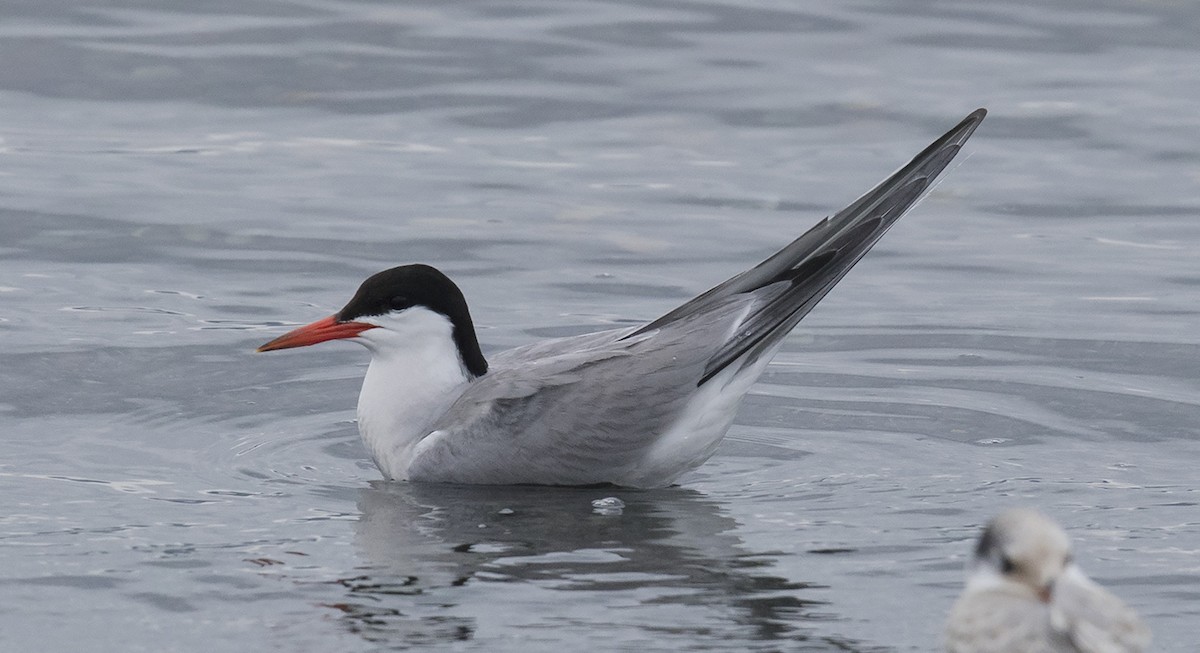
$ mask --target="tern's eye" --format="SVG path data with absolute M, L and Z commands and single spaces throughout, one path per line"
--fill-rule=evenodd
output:
M 390 308 L 394 310 L 402 310 L 410 307 L 411 305 L 407 296 L 400 295 L 393 297 L 390 301 Z
M 1016 569 L 1016 564 L 1007 556 L 1002 556 L 1000 561 L 1001 565 L 1001 569 L 1002 573 L 1007 574 L 1013 573 Z

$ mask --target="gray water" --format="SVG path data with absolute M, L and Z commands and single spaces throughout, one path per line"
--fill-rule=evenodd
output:
M 239 2 L 10 0 L 0 3 L 0 645 L 6 651 L 746 650 L 935 651 L 978 525 L 1007 505 L 1037 505 L 1066 525 L 1083 568 L 1145 615 L 1160 651 L 1194 651 L 1200 600 L 1200 162 L 1200 3 L 1159 1 L 559 2 L 416 3 L 249 0 Z M 673 489 L 470 488 L 383 483 L 360 446 L 352 414 L 367 354 L 348 343 L 256 356 L 255 345 L 337 309 L 370 272 L 423 260 L 447 271 L 469 296 L 486 350 L 652 318 L 763 257 L 880 180 L 977 105 L 992 112 L 938 188 L 896 227 L 797 330 L 747 400 L 719 454 Z M 593 511 L 591 501 L 614 495 L 624 511 Z

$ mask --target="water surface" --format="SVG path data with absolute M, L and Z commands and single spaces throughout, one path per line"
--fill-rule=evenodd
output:
M 1037 504 L 1069 528 L 1082 566 L 1146 616 L 1160 651 L 1191 651 L 1199 612 L 1200 361 L 1200 155 L 1196 155 L 1200 8 L 1187 3 L 1054 2 L 664 3 L 392 3 L 254 0 L 240 3 L 114 2 L 101 7 L 56 1 L 6 3 L 0 30 L 0 457 L 0 642 L 6 650 L 640 650 L 934 651 L 979 523 L 1009 504 Z M 938 188 L 804 321 L 751 394 L 719 454 L 675 488 L 654 491 L 469 488 L 382 483 L 359 443 L 352 411 L 367 355 L 350 344 L 255 356 L 255 345 L 339 308 L 366 274 L 403 262 L 435 263 L 464 287 L 487 350 L 650 319 L 758 260 L 867 189 L 978 105 L 992 113 Z M 624 510 L 594 511 L 593 500 L 620 497 Z

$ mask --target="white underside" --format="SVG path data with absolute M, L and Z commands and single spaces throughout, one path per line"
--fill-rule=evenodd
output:
M 712 456 L 732 424 L 742 399 L 757 380 L 773 354 L 773 350 L 749 367 L 740 369 L 730 366 L 698 388 L 675 423 L 659 437 L 639 465 L 626 474 L 609 481 L 622 486 L 645 488 L 669 486 L 685 473 L 700 466 Z

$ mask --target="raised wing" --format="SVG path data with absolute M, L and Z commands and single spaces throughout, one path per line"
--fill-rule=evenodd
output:
M 986 116 L 986 110 L 978 109 L 919 154 L 909 163 L 831 218 L 824 219 L 797 239 L 763 262 L 715 287 L 632 333 L 630 337 L 661 328 L 695 313 L 702 312 L 734 295 L 752 293 L 774 287 L 767 301 L 760 302 L 731 339 L 708 362 L 698 384 L 703 384 L 730 364 L 749 365 L 792 329 L 870 249 L 895 222 L 921 198 Z

